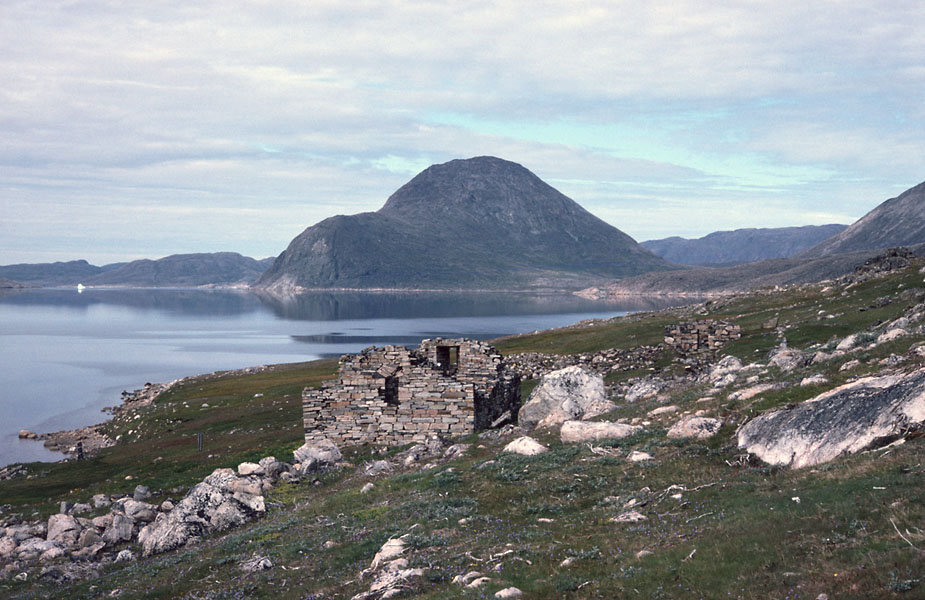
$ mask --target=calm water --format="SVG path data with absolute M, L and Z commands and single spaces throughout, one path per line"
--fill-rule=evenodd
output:
M 587 318 L 612 316 L 667 306 L 663 300 L 632 299 L 630 304 L 611 304 L 586 301 L 573 296 L 535 296 L 516 294 L 312 294 L 282 300 L 229 291 L 157 290 L 40 290 L 0 295 L 0 465 L 23 461 L 60 459 L 60 455 L 46 451 L 40 443 L 17 440 L 17 432 L 24 428 L 41 433 L 88 425 L 106 419 L 100 409 L 119 403 L 121 391 L 139 388 L 146 382 L 163 382 L 189 375 L 256 365 L 303 361 L 357 351 L 370 345 L 398 344 L 413 345 L 430 336 L 488 338 L 566 325 Z

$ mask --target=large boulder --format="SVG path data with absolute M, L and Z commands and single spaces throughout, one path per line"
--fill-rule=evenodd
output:
M 595 441 L 603 439 L 619 439 L 627 437 L 639 431 L 642 427 L 618 423 L 604 422 L 566 421 L 562 426 L 560 433 L 561 441 L 567 443 L 575 443 Z
M 920 427 L 925 423 L 925 368 L 910 373 L 868 377 L 836 388 L 795 406 L 762 415 L 745 424 L 738 432 L 738 445 L 767 463 L 798 468 L 824 463 L 839 456 L 856 452 L 894 440 L 908 430 Z
M 303 471 L 335 465 L 338 461 L 342 460 L 342 455 L 337 446 L 331 440 L 319 440 L 321 441 L 308 442 L 294 451 L 294 461 L 303 465 Z M 312 465 L 313 469 L 306 469 L 304 465 Z
M 76 518 L 72 516 L 63 514 L 55 514 L 50 517 L 48 521 L 46 540 L 50 542 L 56 542 L 67 545 L 72 545 L 76 544 L 82 528 Z
M 570 420 L 583 420 L 599 415 L 614 409 L 615 405 L 607 399 L 602 376 L 585 370 L 577 366 L 572 366 L 545 374 L 530 396 L 528 400 L 520 409 L 518 419 L 520 425 L 527 428 L 552 426 Z

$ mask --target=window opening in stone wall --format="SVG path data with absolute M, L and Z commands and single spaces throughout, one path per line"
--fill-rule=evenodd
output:
M 459 364 L 459 346 L 436 346 L 436 361 L 446 375 L 452 375 L 457 372 Z
M 379 396 L 388 404 L 396 405 L 399 404 L 399 391 L 398 378 L 394 376 L 387 376 L 382 387 L 378 389 Z

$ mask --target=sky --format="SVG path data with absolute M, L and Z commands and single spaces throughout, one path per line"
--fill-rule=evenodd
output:
M 925 180 L 925 3 L 919 0 L 678 2 L 674 1 L 447 2 L 373 1 L 105 1 L 5 0 L 0 4 L 0 264 L 85 259 L 97 264 L 194 252 L 233 251 L 259 258 L 278 255 L 305 228 L 329 216 L 377 210 L 396 189 L 431 164 L 486 154 L 518 162 L 595 214 L 640 241 L 670 236 L 699 237 L 718 230 L 852 222 L 882 202 Z

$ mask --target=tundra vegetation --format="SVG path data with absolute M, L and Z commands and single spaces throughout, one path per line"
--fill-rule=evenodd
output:
M 642 426 L 627 437 L 581 444 L 560 442 L 558 427 L 529 433 L 549 450 L 531 457 L 501 451 L 521 433 L 471 435 L 452 441 L 468 445 L 448 458 L 405 459 L 409 448 L 344 447 L 342 466 L 292 483 L 281 482 L 267 492 L 267 515 L 238 528 L 206 537 L 196 544 L 147 558 L 98 565 L 91 576 L 64 582 L 40 575 L 49 565 L 23 565 L 26 576 L 0 582 L 1 593 L 12 598 L 348 598 L 369 592 L 374 575 L 361 575 L 388 541 L 402 536 L 401 555 L 416 575 L 403 594 L 417 598 L 487 598 L 514 586 L 527 598 L 818 598 L 909 598 L 925 596 L 925 473 L 922 436 L 913 429 L 896 443 L 798 470 L 764 464 L 737 447 L 736 428 L 763 413 L 805 401 L 839 385 L 887 370 L 922 366 L 923 322 L 907 319 L 925 299 L 921 262 L 870 277 L 744 293 L 691 306 L 495 340 L 495 347 L 504 354 L 535 352 L 590 359 L 599 351 L 660 344 L 665 326 L 689 319 L 719 319 L 740 325 L 742 336 L 711 357 L 682 358 L 663 345 L 651 367 L 609 372 L 605 379 L 615 410 L 593 418 Z M 0 483 L 3 522 L 45 519 L 59 510 L 60 501 L 86 502 L 95 494 L 128 493 L 141 482 L 153 491 L 152 503 L 178 499 L 213 470 L 272 455 L 287 461 L 302 443 L 300 391 L 334 375 L 335 360 L 278 366 L 252 375 L 195 377 L 161 395 L 153 404 L 109 422 L 106 428 L 120 442 L 83 461 L 25 465 L 24 473 Z M 719 431 L 706 439 L 668 437 L 667 432 L 683 414 L 698 414 L 721 420 Z M 737 357 L 747 367 L 720 387 L 706 375 L 724 355 Z M 623 399 L 633 386 L 658 379 L 658 390 L 631 403 Z M 805 360 L 769 362 L 783 340 Z M 900 318 L 907 318 L 902 335 L 882 335 Z M 839 355 L 838 344 L 853 334 L 854 346 Z M 196 433 L 204 433 L 204 450 L 197 451 Z M 538 382 L 523 381 L 525 396 Z

